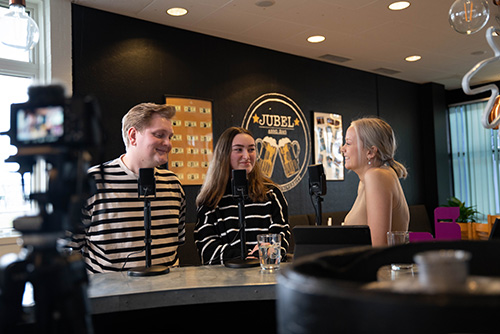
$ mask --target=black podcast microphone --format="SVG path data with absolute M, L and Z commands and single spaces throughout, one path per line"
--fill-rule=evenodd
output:
M 138 193 L 139 197 L 144 196 L 144 197 L 153 195 L 154 197 L 156 194 L 156 182 L 154 174 L 154 168 L 140 168 L 139 170 L 138 189 Z
M 152 266 L 151 251 L 152 238 L 151 235 L 151 202 L 148 196 L 152 196 L 156 197 L 156 182 L 154 172 L 154 168 L 139 168 L 138 193 L 139 198 L 143 197 L 144 201 L 144 214 L 145 244 L 145 266 L 127 271 L 129 276 L 151 276 L 169 273 L 169 268 L 165 266 L 159 265 Z
M 248 183 L 246 171 L 245 169 L 239 169 L 237 170 L 232 170 L 232 178 L 231 182 L 232 188 L 232 193 L 233 197 L 238 198 L 242 197 L 242 198 L 246 199 L 248 196 Z
M 233 197 L 238 200 L 239 231 L 240 235 L 240 249 L 241 255 L 239 259 L 231 259 L 225 262 L 225 266 L 232 268 L 242 268 L 259 266 L 260 264 L 257 259 L 247 259 L 246 236 L 245 228 L 246 230 L 245 215 L 245 201 L 248 197 L 248 188 L 247 171 L 244 169 L 235 170 L 232 170 L 232 180 L 231 178 L 232 193 Z
M 314 203 L 316 214 L 316 225 L 322 225 L 322 213 L 321 202 L 324 200 L 320 197 L 327 193 L 326 178 L 324 171 L 324 168 L 322 164 L 316 164 L 308 166 L 309 178 L 309 190 L 310 194 L 314 199 Z
M 308 165 L 310 194 L 312 195 L 315 194 L 321 196 L 326 195 L 327 191 L 326 182 L 326 177 L 324 172 L 324 168 L 322 164 Z

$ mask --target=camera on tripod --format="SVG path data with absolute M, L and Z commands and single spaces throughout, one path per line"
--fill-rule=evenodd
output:
M 47 162 L 49 168 L 45 171 L 48 175 L 49 183 L 46 191 L 30 193 L 28 198 L 39 203 L 41 219 L 28 218 L 24 217 L 15 220 L 14 225 L 15 229 L 23 233 L 38 232 L 52 232 L 72 229 L 71 223 L 64 216 L 72 215 L 71 211 L 81 208 L 71 208 L 72 202 L 85 200 L 89 190 L 86 171 L 90 164 L 91 155 L 89 150 L 99 146 L 102 142 L 102 136 L 98 105 L 95 99 L 89 96 L 66 98 L 63 86 L 56 85 L 49 86 L 31 86 L 28 90 L 29 99 L 26 103 L 11 104 L 11 127 L 7 133 L 10 137 L 11 143 L 18 148 L 18 153 L 6 160 L 10 162 L 17 162 L 20 166 L 20 173 L 32 172 L 35 165 L 41 161 Z
M 95 115 L 97 107 L 95 100 L 90 97 L 79 98 L 81 97 L 65 98 L 63 86 L 53 85 L 55 86 L 33 86 L 28 89 L 29 100 L 25 103 L 11 104 L 11 128 L 9 132 L 12 144 L 21 149 L 26 148 L 42 147 L 46 145 L 61 148 L 86 148 L 100 144 L 99 124 L 95 123 Z
M 11 105 L 11 128 L 7 133 L 11 139 L 11 143 L 18 147 L 18 153 L 6 160 L 19 163 L 19 173 L 31 172 L 35 169 L 48 177 L 48 185 L 43 189 L 30 191 L 29 199 L 38 202 L 39 215 L 16 218 L 13 223 L 15 229 L 22 233 L 23 250 L 18 254 L 7 254 L 0 260 L 0 333 L 21 333 L 32 326 L 40 333 L 92 333 L 92 328 L 86 290 L 88 279 L 84 262 L 80 254 L 70 254 L 58 245 L 68 231 L 75 231 L 81 224 L 81 210 L 94 187 L 86 171 L 90 167 L 92 156 L 90 149 L 101 147 L 102 137 L 99 109 L 95 99 L 89 96 L 66 98 L 63 86 L 32 86 L 28 89 L 29 101 Z M 35 302 L 32 319 L 28 321 L 21 304 L 26 282 L 32 282 Z

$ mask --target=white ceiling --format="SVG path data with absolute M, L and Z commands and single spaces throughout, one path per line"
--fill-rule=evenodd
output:
M 401 11 L 391 11 L 387 9 L 392 0 L 276 0 L 272 7 L 260 7 L 255 4 L 262 0 L 71 0 L 76 4 L 200 33 L 313 59 L 380 74 L 416 83 L 433 82 L 443 84 L 448 89 L 461 88 L 461 78 L 479 61 L 495 56 L 485 40 L 486 28 L 495 24 L 494 16 L 500 12 L 498 7 L 490 4 L 491 15 L 487 26 L 477 33 L 469 36 L 459 34 L 453 30 L 448 22 L 448 12 L 454 0 L 414 0 L 408 9 Z M 475 75 L 471 83 L 476 84 L 500 80 L 500 64 L 493 62 Z M 172 6 L 180 6 L 188 9 L 189 13 L 182 17 L 171 17 L 164 12 Z M 327 37 L 323 43 L 311 44 L 306 41 L 307 36 L 322 34 Z M 344 62 L 320 59 L 325 54 L 351 59 Z M 422 60 L 409 64 L 403 58 L 415 54 L 422 55 Z M 394 74 L 388 74 L 383 70 L 398 71 Z

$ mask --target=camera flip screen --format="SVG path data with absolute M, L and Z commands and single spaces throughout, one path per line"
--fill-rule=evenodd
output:
M 17 110 L 16 121 L 17 128 L 16 129 L 17 136 L 16 137 L 18 143 L 29 144 L 38 144 L 53 143 L 58 141 L 64 136 L 64 107 L 59 105 L 57 106 L 49 106 L 33 108 L 32 109 L 28 108 Z

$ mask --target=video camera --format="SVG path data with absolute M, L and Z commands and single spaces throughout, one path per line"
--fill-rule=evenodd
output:
M 101 136 L 96 118 L 98 110 L 96 102 L 92 97 L 79 98 L 81 97 L 65 98 L 63 86 L 33 86 L 28 89 L 29 100 L 25 103 L 11 104 L 11 128 L 9 132 L 11 143 L 21 149 L 26 148 L 40 147 L 46 145 L 61 148 L 87 148 L 100 144 Z
M 30 219 L 23 217 L 15 220 L 13 227 L 23 233 L 38 232 L 50 232 L 72 230 L 75 223 L 79 223 L 81 204 L 87 198 L 92 186 L 87 178 L 87 170 L 90 165 L 91 154 L 90 149 L 101 146 L 103 138 L 100 121 L 100 113 L 97 102 L 92 96 L 66 98 L 63 86 L 57 85 L 49 86 L 31 86 L 28 90 L 29 99 L 26 103 L 11 104 L 11 128 L 7 133 L 11 139 L 11 143 L 18 147 L 18 154 L 7 159 L 8 162 L 16 162 L 20 164 L 19 173 L 32 172 L 35 166 L 42 160 L 47 162 L 48 169 L 44 171 L 49 177 L 48 191 L 29 193 L 29 199 L 39 202 L 42 219 Z M 47 208 L 50 204 L 52 213 L 48 213 Z

